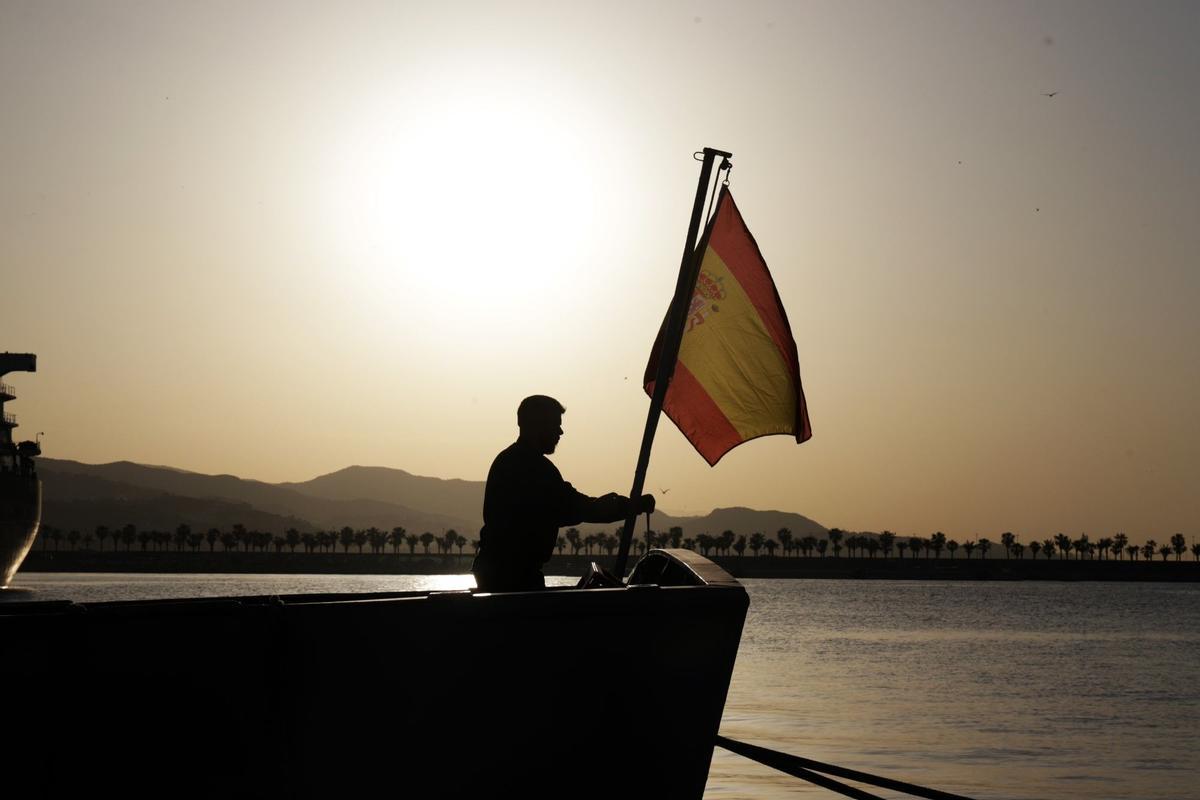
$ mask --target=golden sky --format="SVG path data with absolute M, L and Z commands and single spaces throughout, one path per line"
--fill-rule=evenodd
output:
M 709 468 L 664 418 L 646 484 L 673 513 L 737 505 L 798 511 L 828 526 L 956 536 L 1127 531 L 1132 540 L 1200 532 L 1200 263 L 1200 53 L 1197 3 L 759 2 L 570 3 L 0 2 L 0 349 L 38 353 L 40 373 L 11 376 L 22 437 L 44 430 L 45 455 L 94 463 L 123 459 L 274 481 L 303 480 L 353 464 L 394 466 L 419 474 L 482 480 L 493 455 L 515 437 L 515 405 L 525 394 L 552 393 L 568 407 L 556 464 L 587 492 L 628 491 L 648 403 L 639 379 L 674 284 L 698 170 L 690 154 L 706 145 L 734 152 L 732 191 L 773 272 L 796 338 L 815 438 L 800 447 L 784 436 L 753 441 Z

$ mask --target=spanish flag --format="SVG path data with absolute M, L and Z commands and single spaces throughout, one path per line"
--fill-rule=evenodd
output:
M 787 318 L 768 268 L 728 189 L 723 186 L 715 213 L 699 245 L 703 254 L 686 319 L 674 373 L 665 396 L 663 410 L 711 466 L 733 447 L 757 437 L 775 434 L 795 435 L 798 444 L 812 436 L 800 375 L 796 347 Z M 644 376 L 644 388 L 652 397 L 663 336 L 661 329 Z

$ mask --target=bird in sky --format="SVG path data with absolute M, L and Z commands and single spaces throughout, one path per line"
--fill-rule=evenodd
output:
M 1043 95 L 1044 96 L 1052 98 L 1053 97 L 1059 93 L 1057 90 L 1055 91 L 1046 93 L 1042 93 Z

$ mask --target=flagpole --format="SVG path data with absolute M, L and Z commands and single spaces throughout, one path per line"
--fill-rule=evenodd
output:
M 655 382 L 630 496 L 634 502 L 642 495 L 652 445 L 665 396 L 677 359 L 687 311 L 695 285 L 698 262 L 702 256 L 695 247 L 703 213 L 705 197 L 711 178 L 714 161 L 719 156 L 727 160 L 732 157 L 731 153 L 704 147 L 702 165 L 675 292 L 664 327 Z M 620 578 L 624 577 L 637 514 L 631 511 L 624 523 L 614 573 Z

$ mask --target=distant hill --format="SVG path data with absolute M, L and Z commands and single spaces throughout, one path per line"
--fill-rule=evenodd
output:
M 367 500 L 395 504 L 425 512 L 470 521 L 469 528 L 477 531 L 482 523 L 482 510 L 485 482 L 415 476 L 403 470 L 381 467 L 352 466 L 302 483 L 280 483 L 278 487 L 326 500 L 349 501 Z
M 477 537 L 481 522 L 484 482 L 424 477 L 393 468 L 353 466 L 305 482 L 273 484 L 226 475 L 206 475 L 163 466 L 148 466 L 125 461 L 96 465 L 42 457 L 38 464 L 44 487 L 43 524 L 86 531 L 100 524 L 116 528 L 131 522 L 141 528 L 172 530 L 182 522 L 196 530 L 227 529 L 238 522 L 251 529 L 281 533 L 292 526 L 302 531 L 350 526 L 355 528 L 403 526 L 413 533 L 454 528 L 469 539 Z M 789 528 L 795 538 L 827 536 L 825 527 L 797 513 L 734 507 L 716 509 L 703 516 L 673 516 L 659 510 L 652 515 L 651 526 L 660 532 L 679 525 L 688 538 L 703 533 L 718 535 L 726 529 L 748 535 L 757 531 L 773 538 L 780 528 Z M 600 530 L 611 532 L 621 524 L 577 526 L 585 533 Z
M 135 516 L 145 520 L 138 526 L 169 530 L 197 514 L 201 518 L 189 523 L 194 529 L 212 527 L 227 528 L 237 521 L 251 528 L 279 533 L 291 526 L 303 531 L 351 526 L 356 528 L 377 527 L 389 530 L 398 524 L 418 533 L 427 530 L 439 533 L 452 527 L 467 535 L 479 528 L 469 515 L 449 516 L 373 499 L 328 499 L 265 483 L 226 475 L 212 476 L 161 467 L 152 467 L 126 462 L 98 465 L 88 465 L 72 461 L 43 458 L 37 463 L 44 486 L 43 522 L 49 526 L 87 528 L 100 524 L 121 526 L 134 520 Z M 211 512 L 204 512 L 205 503 L 211 504 Z
M 797 513 L 777 511 L 763 511 L 742 507 L 717 508 L 704 516 L 675 516 L 656 511 L 651 516 L 650 527 L 656 531 L 666 531 L 675 526 L 682 528 L 686 539 L 703 533 L 719 535 L 726 530 L 731 530 L 740 535 L 761 532 L 769 538 L 777 538 L 776 534 L 780 529 L 788 528 L 796 539 L 811 535 L 819 539 L 825 538 L 827 534 L 826 528 L 806 517 Z M 611 533 L 620 528 L 622 523 L 614 523 L 607 525 L 584 524 L 577 527 L 584 533 L 603 531 Z M 644 517 L 640 517 L 635 528 L 635 536 L 644 531 L 646 526 Z

